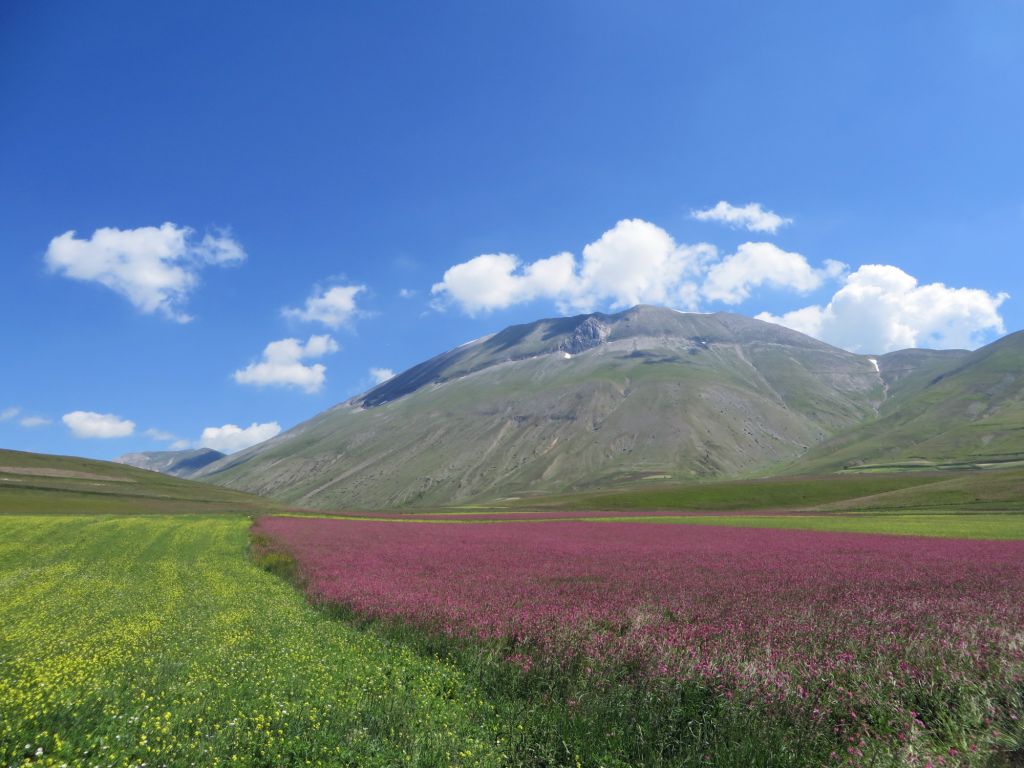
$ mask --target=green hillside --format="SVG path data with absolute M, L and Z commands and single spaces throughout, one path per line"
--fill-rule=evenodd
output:
M 47 455 L 0 449 L 0 513 L 9 514 L 186 514 L 257 514 L 271 512 L 282 508 L 276 502 L 248 494 L 172 477 L 120 464 L 74 457 Z
M 842 469 L 914 468 L 944 466 L 950 468 L 1005 465 L 1024 460 L 1024 332 L 1017 332 L 969 354 L 919 370 L 896 385 L 892 396 L 881 409 L 879 418 L 842 433 L 813 448 L 793 466 L 793 471 L 826 471 Z M 886 371 L 886 361 L 880 360 L 882 371 Z

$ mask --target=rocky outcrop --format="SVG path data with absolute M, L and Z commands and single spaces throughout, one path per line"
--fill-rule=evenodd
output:
M 611 332 L 611 328 L 605 323 L 591 315 L 578 325 L 569 336 L 561 341 L 558 347 L 558 351 L 565 352 L 575 355 L 606 342 Z

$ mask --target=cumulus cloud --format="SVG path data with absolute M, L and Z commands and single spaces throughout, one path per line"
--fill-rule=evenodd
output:
M 517 303 L 526 302 L 543 295 L 552 297 L 558 293 L 557 286 L 544 286 L 534 279 L 533 268 L 538 262 L 518 274 L 520 265 L 519 260 L 510 254 L 499 253 L 480 255 L 466 262 L 455 265 L 446 271 L 441 282 L 432 286 L 432 294 L 441 300 L 434 306 L 440 306 L 450 300 L 455 302 L 468 314 L 475 315 L 483 311 L 502 309 Z M 574 267 L 572 256 L 567 254 L 569 262 L 568 268 L 570 277 Z M 545 265 L 555 262 L 559 257 L 543 260 Z
M 225 266 L 239 263 L 247 257 L 241 246 L 226 233 L 207 234 L 197 242 L 194 230 L 168 222 L 159 227 L 141 227 L 134 229 L 100 228 L 88 239 L 77 238 L 73 230 L 52 239 L 44 257 L 49 271 L 74 279 L 100 283 L 125 297 L 140 311 L 149 314 L 158 312 L 175 321 L 184 323 L 192 319 L 181 308 L 198 282 L 198 272 L 205 265 Z
M 613 308 L 623 308 L 639 303 L 667 303 L 688 308 L 695 307 L 698 296 L 698 286 L 693 280 L 717 254 L 715 247 L 704 243 L 692 246 L 678 245 L 667 232 L 653 224 L 639 219 L 621 220 L 597 240 L 584 247 L 581 261 L 568 251 L 524 264 L 516 256 L 506 253 L 484 254 L 449 268 L 432 288 L 437 308 L 453 303 L 472 315 L 542 298 L 554 300 L 561 311 L 586 311 L 606 302 Z
M 883 352 L 912 347 L 973 348 L 983 343 L 990 333 L 1005 334 L 1005 328 L 998 310 L 1009 295 L 970 288 L 953 288 L 940 283 L 920 284 L 916 278 L 896 266 L 869 264 L 846 276 L 844 284 L 825 305 L 812 305 L 777 316 L 762 312 L 757 318 L 784 325 L 854 352 Z
M 376 384 L 380 384 L 395 377 L 395 372 L 388 368 L 371 368 L 369 372 L 375 383 Z
M 649 222 L 634 219 L 619 222 L 596 241 L 584 247 L 580 274 L 582 299 L 573 303 L 579 308 L 586 309 L 603 300 L 611 300 L 612 308 L 622 308 L 641 303 L 674 303 L 686 306 L 694 304 L 694 284 L 685 278 L 697 276 L 705 263 L 717 256 L 716 248 L 708 244 L 692 246 L 678 245 L 668 233 Z
M 233 424 L 226 424 L 220 427 L 208 427 L 204 429 L 198 443 L 199 447 L 204 447 L 230 454 L 244 449 L 274 437 L 281 432 L 281 428 L 277 421 L 266 423 L 254 423 L 245 429 Z
M 764 232 L 775 234 L 779 228 L 792 223 L 792 219 L 783 217 L 773 212 L 764 210 L 759 203 L 750 203 L 744 206 L 734 206 L 726 201 L 719 201 L 714 207 L 704 210 L 696 210 L 691 212 L 691 217 L 700 221 L 709 221 L 723 223 L 736 228 L 743 228 L 751 231 Z
M 19 424 L 23 427 L 30 428 L 34 428 L 51 424 L 52 420 L 48 418 L 36 416 L 27 416 L 19 419 Z
M 765 242 L 748 242 L 740 245 L 735 252 L 709 268 L 701 290 L 703 296 L 729 304 L 738 304 L 749 298 L 751 288 L 767 285 L 778 288 L 790 289 L 800 293 L 807 293 L 820 287 L 826 279 L 839 277 L 845 272 L 846 264 L 828 259 L 822 269 L 812 267 L 804 256 L 795 252 L 788 252 L 771 243 Z
M 63 415 L 62 420 L 74 436 L 80 438 L 99 438 L 104 439 L 126 437 L 133 434 L 135 427 L 135 423 L 129 420 L 122 419 L 115 415 L 84 411 L 74 411 Z
M 408 299 L 413 297 L 416 295 L 416 291 L 412 289 L 402 288 L 398 292 L 399 297 Z
M 349 286 L 335 286 L 325 290 L 316 288 L 313 295 L 306 299 L 304 308 L 284 308 L 281 312 L 284 317 L 307 322 L 318 322 L 328 327 L 336 329 L 348 322 L 358 311 L 356 304 L 356 296 L 367 289 L 362 285 L 353 285 Z
M 319 363 L 308 365 L 301 363 L 305 359 L 316 359 L 337 351 L 339 347 L 330 335 L 312 335 L 304 345 L 299 339 L 289 338 L 269 343 L 264 349 L 262 359 L 233 374 L 235 381 L 242 384 L 250 384 L 258 386 L 276 386 L 295 387 L 311 394 L 320 391 L 324 383 L 326 369 L 324 365 Z
M 16 418 L 21 411 L 21 409 L 17 407 L 8 407 L 0 411 L 0 422 L 6 421 Z

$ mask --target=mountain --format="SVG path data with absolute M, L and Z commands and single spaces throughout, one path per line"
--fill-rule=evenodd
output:
M 684 480 L 751 475 L 789 464 L 825 439 L 880 416 L 890 391 L 915 387 L 917 373 L 938 362 L 934 355 L 873 358 L 852 354 L 780 326 L 729 313 L 693 314 L 641 305 L 619 314 L 590 314 L 517 325 L 439 355 L 269 441 L 206 466 L 197 475 L 212 482 L 313 508 L 437 505 L 610 486 L 646 480 Z
M 178 477 L 189 478 L 208 465 L 227 456 L 219 451 L 206 448 L 201 448 L 193 450 L 144 452 L 125 454 L 115 459 L 114 462 Z

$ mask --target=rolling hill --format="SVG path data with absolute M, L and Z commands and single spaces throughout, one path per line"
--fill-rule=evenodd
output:
M 227 489 L 164 475 L 116 463 L 66 456 L 58 456 L 0 449 L 0 514 L 265 514 L 282 510 L 281 506 L 271 500 Z

